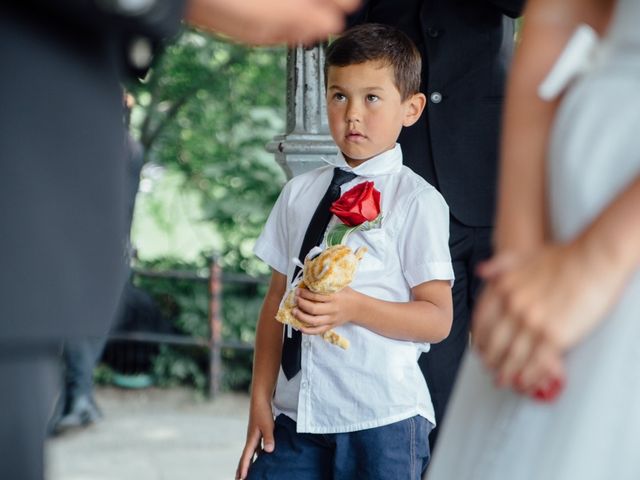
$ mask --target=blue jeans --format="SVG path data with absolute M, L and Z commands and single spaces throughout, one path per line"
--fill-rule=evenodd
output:
M 427 466 L 430 456 L 428 436 L 433 426 L 424 417 L 417 416 L 385 426 L 353 432 L 333 434 L 296 433 L 296 423 L 288 417 L 279 414 L 275 422 L 275 450 L 271 453 L 261 452 L 249 470 L 248 480 L 349 480 L 353 479 L 380 480 L 419 480 Z

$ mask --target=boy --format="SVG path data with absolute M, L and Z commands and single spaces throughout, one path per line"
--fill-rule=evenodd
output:
M 453 277 L 448 245 L 448 208 L 438 191 L 402 164 L 402 152 L 396 141 L 402 128 L 418 121 L 427 100 L 419 91 L 421 67 L 420 55 L 408 37 L 392 27 L 368 24 L 351 29 L 329 46 L 326 55 L 327 110 L 331 134 L 341 152 L 329 165 L 298 176 L 285 186 L 256 245 L 255 253 L 272 267 L 272 278 L 258 322 L 248 437 L 237 471 L 237 478 L 262 479 L 419 479 L 429 460 L 428 435 L 435 422 L 429 392 L 416 360 L 422 352 L 448 336 L 452 319 L 451 284 Z M 294 339 L 285 334 L 283 353 L 283 327 L 274 318 L 287 287 L 295 275 L 294 257 L 307 255 L 299 248 L 306 242 L 318 212 L 338 177 L 347 182 L 339 188 L 343 193 L 364 182 L 373 182 L 380 195 L 382 222 L 379 228 L 353 233 L 346 242 L 351 248 L 368 247 L 351 286 L 331 295 L 319 295 L 302 288 L 297 290 L 295 316 L 309 326 L 302 329 L 298 368 L 291 369 L 286 344 Z M 352 342 L 347 351 L 323 341 L 321 334 L 332 328 Z M 261 439 L 263 446 L 254 464 L 248 467 Z

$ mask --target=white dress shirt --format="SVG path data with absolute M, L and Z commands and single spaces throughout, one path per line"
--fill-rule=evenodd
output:
M 449 211 L 444 199 L 437 190 L 403 164 L 400 144 L 394 148 L 379 155 L 352 169 L 340 153 L 329 161 L 330 165 L 296 176 L 285 185 L 255 246 L 255 253 L 275 270 L 286 275 L 290 285 L 295 267 L 293 259 L 297 257 L 308 225 L 333 176 L 333 169 L 338 166 L 359 176 L 340 187 L 343 193 L 359 183 L 372 180 L 381 194 L 382 228 L 352 233 L 346 244 L 355 249 L 367 245 L 368 250 L 361 262 L 351 286 L 356 291 L 385 301 L 406 302 L 411 301 L 411 288 L 430 280 L 446 280 L 452 282 L 454 277 L 448 244 L 449 232 Z M 301 371 L 288 381 L 280 369 L 273 404 L 275 415 L 282 413 L 297 421 L 297 432 L 322 433 L 349 432 L 381 426 L 409 418 L 418 414 L 435 424 L 433 408 L 426 383 L 417 363 L 420 354 L 429 350 L 429 344 L 390 339 L 350 322 L 334 329 L 350 341 L 350 348 L 345 350 L 326 342 L 319 336 L 302 335 Z M 334 215 L 329 226 L 339 221 Z

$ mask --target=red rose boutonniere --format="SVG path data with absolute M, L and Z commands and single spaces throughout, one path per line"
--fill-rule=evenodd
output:
M 346 225 L 350 227 L 357 226 L 367 221 L 374 221 L 380 213 L 380 192 L 375 189 L 373 182 L 368 181 L 357 185 L 346 192 L 330 206 L 330 211 L 334 214 Z
M 372 228 L 379 227 L 382 219 L 380 211 L 380 192 L 375 189 L 374 182 L 367 181 L 357 185 L 347 191 L 330 206 L 330 211 L 338 217 L 342 223 L 333 227 L 327 235 L 327 245 L 330 246 L 344 243 L 349 234 L 356 230 L 368 230 Z

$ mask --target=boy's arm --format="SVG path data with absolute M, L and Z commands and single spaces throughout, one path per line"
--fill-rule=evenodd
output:
M 286 276 L 272 269 L 271 281 L 261 309 L 257 327 L 253 371 L 250 413 L 246 442 L 241 457 L 236 474 L 237 479 L 245 478 L 255 452 L 259 445 L 262 437 L 264 450 L 268 452 L 272 451 L 274 447 L 273 432 L 274 425 L 271 407 L 271 402 L 280 366 L 282 343 L 283 325 L 275 320 L 275 316 L 286 290 Z
M 300 330 L 307 334 L 319 334 L 348 322 L 354 323 L 386 337 L 407 341 L 437 343 L 448 337 L 452 322 L 453 307 L 450 282 L 445 280 L 434 280 L 419 284 L 411 290 L 413 299 L 408 302 L 392 302 L 377 299 L 348 288 L 330 295 L 316 294 L 303 288 L 297 291 L 297 308 L 293 310 L 296 317 L 311 326 Z

